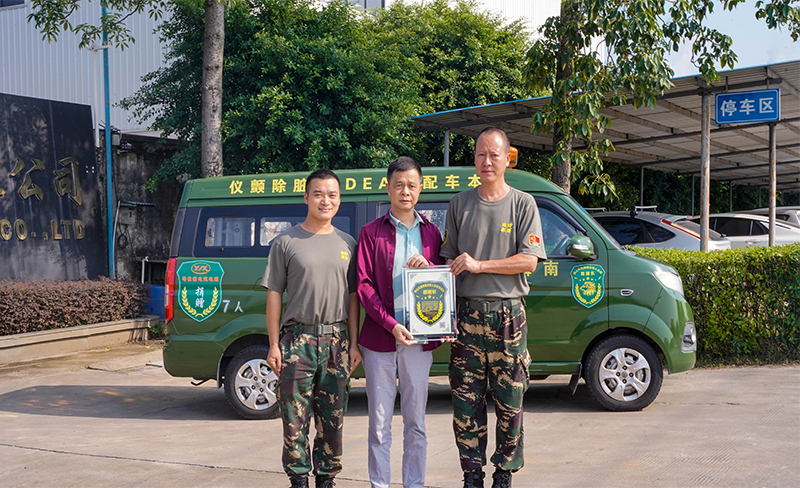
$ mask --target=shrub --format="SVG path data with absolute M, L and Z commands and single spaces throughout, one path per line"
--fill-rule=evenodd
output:
M 4 335 L 60 328 L 139 317 L 149 297 L 149 290 L 146 285 L 136 282 L 102 278 L 96 281 L 85 280 L 77 281 L 0 281 L 0 335 Z
M 635 248 L 635 253 L 661 261 L 673 267 L 682 276 L 686 298 L 693 309 L 698 336 L 698 365 L 733 364 L 773 364 L 800 361 L 800 243 L 768 248 L 755 247 L 712 252 Z

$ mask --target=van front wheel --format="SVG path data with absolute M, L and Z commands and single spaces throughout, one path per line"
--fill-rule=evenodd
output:
M 277 402 L 277 385 L 278 377 L 267 365 L 266 359 L 269 349 L 265 346 L 252 346 L 246 348 L 235 355 L 227 367 L 224 382 L 225 393 L 228 401 L 237 413 L 244 418 L 253 420 L 272 419 L 279 417 L 279 406 Z
M 659 393 L 663 378 L 663 369 L 659 358 L 653 348 L 643 340 L 637 337 L 625 334 L 610 337 L 597 344 L 588 357 L 585 378 L 593 397 L 605 408 L 614 411 L 636 411 L 641 410 L 651 404 Z

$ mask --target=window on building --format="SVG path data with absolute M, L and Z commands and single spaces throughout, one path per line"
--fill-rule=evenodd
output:
M 0 0 L 0 9 L 4 8 L 13 7 L 17 7 L 24 6 L 25 4 L 25 0 Z

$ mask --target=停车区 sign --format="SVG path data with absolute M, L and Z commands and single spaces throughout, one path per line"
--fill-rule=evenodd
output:
M 721 93 L 715 95 L 715 102 L 716 112 L 715 121 L 717 125 L 737 123 L 773 121 L 780 121 L 780 89 L 765 89 L 750 91 Z

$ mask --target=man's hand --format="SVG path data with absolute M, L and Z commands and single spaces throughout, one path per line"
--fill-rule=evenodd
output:
M 279 344 L 271 344 L 269 352 L 267 358 L 267 365 L 277 374 L 279 374 L 282 364 L 282 356 Z
M 406 263 L 406 267 L 411 268 L 422 268 L 427 267 L 430 263 L 422 256 L 418 254 L 413 254 Z
M 398 323 L 392 330 L 392 334 L 395 336 L 396 341 L 406 346 L 409 346 L 415 344 L 413 336 L 405 327 Z
M 457 275 L 465 271 L 472 273 L 481 273 L 481 263 L 465 252 L 458 256 L 449 263 L 451 272 L 452 274 Z
M 362 355 L 359 347 L 356 342 L 352 342 L 349 349 L 350 363 L 350 373 L 352 374 L 355 369 L 362 361 Z

